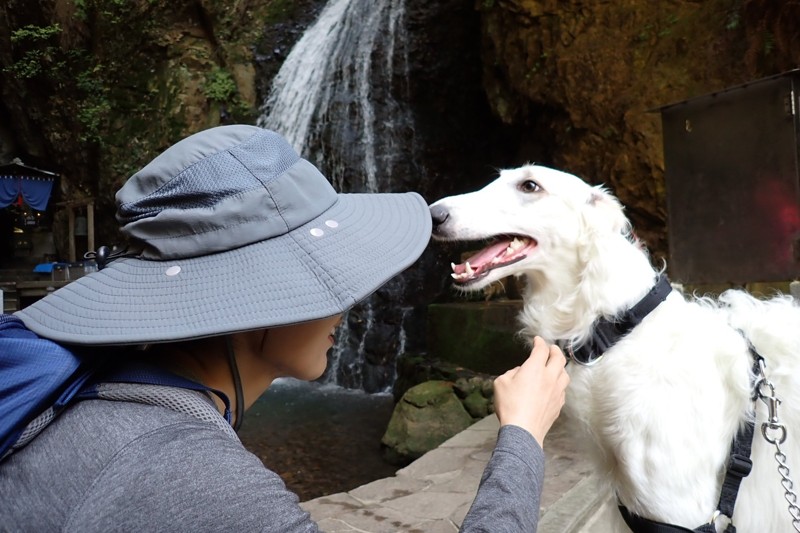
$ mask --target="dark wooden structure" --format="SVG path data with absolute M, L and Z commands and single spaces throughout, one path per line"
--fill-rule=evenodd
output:
M 800 139 L 800 69 L 659 108 L 662 118 L 668 206 L 668 224 L 670 255 L 670 275 L 674 281 L 689 283 L 730 283 L 740 285 L 751 282 L 789 281 L 800 278 Z

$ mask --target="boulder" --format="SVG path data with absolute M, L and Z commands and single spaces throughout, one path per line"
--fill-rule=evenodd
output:
M 469 414 L 455 393 L 453 383 L 445 381 L 429 381 L 410 388 L 396 405 L 387 429 L 382 439 L 382 445 L 385 459 L 394 464 L 402 465 L 407 464 L 438 446 L 449 438 L 470 426 L 474 421 L 473 417 Z

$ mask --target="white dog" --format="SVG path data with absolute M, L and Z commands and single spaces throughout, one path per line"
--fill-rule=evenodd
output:
M 716 303 L 706 298 L 686 298 L 665 284 L 667 295 L 645 318 L 590 366 L 570 364 L 571 385 L 568 390 L 566 412 L 591 438 L 598 469 L 627 511 L 645 518 L 692 529 L 710 522 L 716 511 L 733 439 L 756 410 L 755 433 L 752 446 L 752 472 L 741 483 L 732 521 L 740 533 L 785 532 L 800 528 L 798 503 L 779 473 L 775 447 L 762 436 L 762 424 L 768 420 L 767 402 L 750 398 L 754 388 L 754 366 L 747 340 L 766 361 L 764 372 L 781 402 L 774 411 L 773 426 L 765 427 L 767 436 L 778 442 L 785 428 L 786 440 L 779 444 L 789 468 L 788 477 L 800 481 L 800 309 L 788 296 L 762 301 L 736 290 L 726 291 Z M 445 198 L 431 205 L 435 238 L 442 240 L 490 240 L 490 245 L 464 263 L 452 266 L 457 286 L 474 291 L 510 274 L 527 278 L 521 322 L 526 339 L 538 334 L 549 341 L 577 347 L 592 339 L 597 319 L 615 320 L 638 303 L 655 287 L 662 273 L 654 269 L 645 250 L 632 236 L 620 203 L 601 187 L 593 187 L 572 175 L 536 165 L 501 171 L 499 178 L 477 192 Z M 713 525 L 721 532 L 728 520 L 721 516 Z M 765 397 L 772 390 L 762 381 Z

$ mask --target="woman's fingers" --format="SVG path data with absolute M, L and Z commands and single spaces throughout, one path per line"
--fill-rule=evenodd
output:
M 517 425 L 529 431 L 541 444 L 546 434 L 559 414 L 565 398 L 565 389 L 569 382 L 569 378 L 564 369 L 566 361 L 559 347 L 548 345 L 541 337 L 536 337 L 529 357 L 522 365 L 510 370 L 495 380 L 495 401 L 496 411 L 502 425 L 510 424 Z

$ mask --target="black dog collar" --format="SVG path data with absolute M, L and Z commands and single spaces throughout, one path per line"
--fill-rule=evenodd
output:
M 637 303 L 633 307 L 611 320 L 601 317 L 593 323 L 591 336 L 583 344 L 576 348 L 569 342 L 561 346 L 569 358 L 582 365 L 592 365 L 601 359 L 604 353 L 608 350 L 635 327 L 671 293 L 672 289 L 668 278 L 664 275 L 660 275 L 653 288 Z

